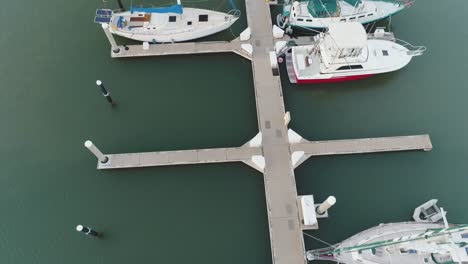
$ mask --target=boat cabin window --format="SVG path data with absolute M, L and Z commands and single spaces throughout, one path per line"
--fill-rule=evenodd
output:
M 417 252 L 417 251 L 413 249 L 409 249 L 401 248 L 400 251 L 400 253 L 405 254 L 416 254 Z
M 346 22 L 346 19 L 342 19 L 339 21 L 343 22 Z
M 340 53 L 339 58 L 352 57 L 356 57 L 360 55 L 362 51 L 362 48 L 345 48 L 347 49 L 342 49 Z
M 366 16 L 372 16 L 374 14 L 372 13 L 371 13 Z
M 312 19 L 308 19 L 305 21 L 309 22 L 312 22 Z
M 296 19 L 299 21 L 305 21 L 301 18 L 298 18 L 300 19 Z
M 366 16 L 364 15 L 360 16 L 357 18 L 362 18 Z
M 192 25 L 192 21 L 188 21 L 187 24 L 188 25 Z
M 208 15 L 206 14 L 202 15 L 199 15 L 199 22 L 207 22 L 208 20 Z
M 357 18 L 356 17 L 353 17 L 349 18 L 349 20 L 353 20 Z
M 383 57 L 384 56 L 388 56 L 389 54 L 387 50 L 382 50 Z
M 176 16 L 169 16 L 169 22 L 176 22 Z
M 337 69 L 338 70 L 348 70 L 359 69 L 363 69 L 362 65 L 349 65 L 345 66 L 342 66 Z

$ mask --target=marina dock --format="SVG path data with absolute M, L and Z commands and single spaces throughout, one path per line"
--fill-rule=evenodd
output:
M 194 54 L 229 52 L 235 52 L 251 60 L 256 102 L 259 133 L 255 144 L 249 144 L 236 148 L 227 148 L 119 154 L 107 154 L 108 161 L 104 163 L 98 162 L 98 169 L 110 169 L 175 165 L 229 162 L 243 162 L 262 172 L 264 176 L 265 191 L 273 264 L 303 264 L 307 263 L 297 194 L 294 169 L 311 156 L 414 150 L 431 150 L 432 146 L 428 135 L 401 137 L 323 141 L 307 141 L 288 128 L 285 118 L 286 113 L 283 96 L 280 77 L 273 74 L 270 57 L 270 52 L 274 51 L 273 28 L 268 1 L 246 0 L 246 8 L 247 20 L 251 33 L 248 41 L 235 40 L 230 42 L 159 44 L 150 45 L 145 49 L 141 44 L 127 47 L 119 46 L 110 40 L 114 51 L 119 48 L 119 52 L 111 51 L 113 58 Z
M 144 49 L 142 45 L 134 45 L 118 46 L 119 52 L 111 52 L 111 56 L 114 58 L 135 57 L 150 56 L 177 55 L 199 54 L 220 53 L 233 52 L 248 59 L 251 59 L 250 54 L 241 48 L 242 42 L 238 39 L 230 41 L 195 42 L 164 44 L 156 44 L 148 45 L 148 49 Z

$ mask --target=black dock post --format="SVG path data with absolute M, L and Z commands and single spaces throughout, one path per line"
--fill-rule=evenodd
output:
M 110 94 L 110 93 L 105 87 L 102 82 L 103 81 L 97 80 L 96 83 L 99 88 L 100 88 L 101 92 L 103 95 L 112 106 L 116 105 L 116 104 L 113 100 Z
M 82 225 L 77 225 L 76 230 L 79 232 L 83 233 L 83 234 L 92 236 L 96 237 L 100 237 L 101 235 L 101 234 L 95 231 L 88 227 L 86 227 Z
M 125 8 L 121 0 L 117 0 L 119 7 L 121 10 L 121 11 L 125 11 Z

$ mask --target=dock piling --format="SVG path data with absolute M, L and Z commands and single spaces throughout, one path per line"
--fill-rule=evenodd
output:
M 117 0 L 118 5 L 121 11 L 125 11 L 125 8 L 121 0 Z
M 111 45 L 113 53 L 119 53 L 120 51 L 120 49 L 117 44 L 112 34 L 109 30 L 109 24 L 103 23 L 102 26 L 103 30 Z
M 316 210 L 319 215 L 322 215 L 326 213 L 328 209 L 332 207 L 336 202 L 336 198 L 333 196 L 329 196 L 323 203 L 318 206 Z
M 97 79 L 96 84 L 100 89 L 102 94 L 110 104 L 115 105 L 115 104 L 110 94 L 110 93 L 105 87 L 102 82 L 103 81 L 98 80 Z
M 105 163 L 108 162 L 109 158 L 106 156 L 94 145 L 92 141 L 88 140 L 84 143 L 84 144 L 86 148 L 88 148 L 98 159 L 101 163 Z
M 82 225 L 77 225 L 76 228 L 77 231 L 82 233 L 86 235 L 94 236 L 95 237 L 99 237 L 100 235 L 101 234 L 97 232 L 88 227 L 86 227 Z

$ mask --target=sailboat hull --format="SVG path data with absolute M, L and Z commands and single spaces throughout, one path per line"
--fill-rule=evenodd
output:
M 183 8 L 183 14 L 169 13 L 154 13 L 150 14 L 143 12 L 130 12 L 130 11 L 114 14 L 110 23 L 111 25 L 110 29 L 111 33 L 127 38 L 139 41 L 155 43 L 159 43 L 182 42 L 200 38 L 215 34 L 228 28 L 239 18 L 233 15 L 209 10 L 190 8 Z
M 399 223 L 381 224 L 380 225 L 361 232 L 347 239 L 340 243 L 328 248 L 314 250 L 306 252 L 308 260 L 327 260 L 347 264 L 356 264 L 360 263 L 375 264 L 395 263 L 402 264 L 425 263 L 429 264 L 446 263 L 465 263 L 468 259 L 468 249 L 466 246 L 468 240 L 467 225 L 462 225 L 445 227 L 443 223 L 430 223 L 403 222 Z

